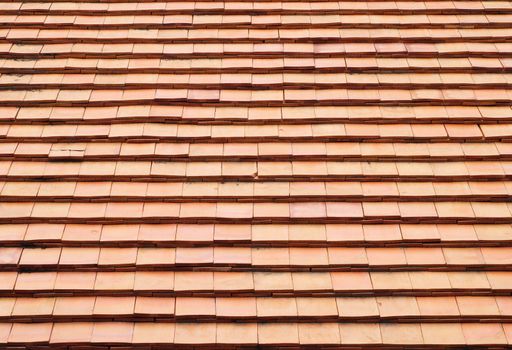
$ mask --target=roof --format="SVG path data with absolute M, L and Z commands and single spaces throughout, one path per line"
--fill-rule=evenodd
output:
M 387 348 L 506 347 L 512 345 L 512 3 L 508 1 L 373 0 L 361 1 L 159 1 L 129 0 L 3 1 L 0 7 L 0 346 L 18 347 L 124 348 L 142 345 L 148 348 L 251 348 L 280 347 Z

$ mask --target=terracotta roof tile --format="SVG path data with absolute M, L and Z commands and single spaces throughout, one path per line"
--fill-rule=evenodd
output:
M 12 325 L 8 340 L 9 343 L 38 342 L 43 343 L 49 341 L 52 332 L 52 328 L 53 324 L 49 323 L 34 323 L 30 324 L 24 323 L 17 323 Z
M 0 158 L 0 343 L 18 347 L 59 346 L 147 347 L 176 346 L 214 348 L 267 346 L 388 348 L 465 346 L 504 347 L 512 342 L 510 288 L 511 192 L 511 96 L 509 27 L 511 6 L 504 1 L 220 2 L 134 2 L 6 2 L 1 6 L 0 81 Z
M 171 323 L 155 323 L 151 324 L 145 323 L 136 323 L 134 327 L 133 334 L 132 343 L 155 343 L 164 344 L 173 343 L 174 339 L 175 325 Z

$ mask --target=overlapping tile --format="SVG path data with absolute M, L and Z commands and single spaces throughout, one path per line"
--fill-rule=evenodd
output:
M 109 1 L 63 2 L 8 1 L 0 5 L 0 344 L 20 348 L 80 347 L 209 348 L 506 348 L 512 346 L 512 205 L 511 49 L 512 7 L 509 1 L 243 1 L 126 1 Z

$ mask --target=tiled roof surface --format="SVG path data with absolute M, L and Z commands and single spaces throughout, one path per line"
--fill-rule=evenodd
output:
M 202 1 L 70 0 L 36 1 L 0 1 L 0 347 L 89 349 L 128 348 L 343 348 L 508 348 L 512 343 L 512 1 L 407 0 Z

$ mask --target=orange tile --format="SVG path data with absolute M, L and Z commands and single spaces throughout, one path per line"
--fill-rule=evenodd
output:
M 57 323 L 53 325 L 52 333 L 51 334 L 50 343 L 54 344 L 74 342 L 90 342 L 93 330 L 93 323 L 81 322 L 75 322 L 71 323 Z
M 139 248 L 137 252 L 137 256 L 136 265 L 171 265 L 175 263 L 175 248 Z
M 395 272 L 391 274 L 382 272 L 374 272 L 370 274 L 370 275 L 373 288 L 378 290 L 383 289 L 397 288 L 404 289 L 410 289 L 412 286 L 412 281 L 407 272 Z
M 52 331 L 52 323 L 16 323 L 12 325 L 10 334 L 8 340 L 9 343 L 38 343 L 36 342 L 44 343 L 49 341 Z
M 23 240 L 24 237 L 28 228 L 28 225 L 8 225 L 8 224 L 0 226 L 0 238 L 6 241 L 10 241 Z
M 139 314 L 165 315 L 174 314 L 175 304 L 174 298 L 156 297 L 137 297 L 135 306 L 134 313 Z
M 93 289 L 95 284 L 96 274 L 95 272 L 84 272 L 79 274 L 72 272 L 59 272 L 56 276 L 54 283 L 54 288 L 62 290 L 85 289 Z
M 16 280 L 15 290 L 51 290 L 54 286 L 57 275 L 57 273 L 53 272 L 43 272 L 41 273 L 30 273 L 20 274 Z
M 200 263 L 206 264 L 214 262 L 214 252 L 213 247 L 190 248 L 186 248 L 178 247 L 176 250 L 176 263 L 179 264 L 202 264 Z
M 387 225 L 388 224 L 381 224 L 377 225 L 367 225 L 363 226 L 364 240 L 369 241 L 384 241 L 388 240 L 393 241 L 398 241 L 402 239 L 402 235 L 401 233 L 400 226 L 391 224 Z
M 446 345 L 453 344 L 460 344 L 465 343 L 465 338 L 460 324 L 435 324 L 421 323 L 421 330 L 423 335 L 424 343 L 427 344 L 442 344 Z
M 105 247 L 100 249 L 98 265 L 131 265 L 135 264 L 137 257 L 137 248 L 107 248 Z
M 134 311 L 135 297 L 114 297 L 98 296 L 95 303 L 93 313 L 96 315 L 131 315 Z
M 292 247 L 289 248 L 290 260 L 290 265 L 301 265 L 318 266 L 327 265 L 329 260 L 328 256 L 327 249 L 323 248 L 300 248 Z
M 332 285 L 334 290 L 365 290 L 372 289 L 372 281 L 368 272 L 334 272 L 331 273 L 332 281 Z
M 233 225 L 225 224 L 227 225 L 220 224 L 216 224 L 214 230 L 214 239 L 218 241 L 249 240 L 251 237 L 251 225 Z
M 175 273 L 174 286 L 175 291 L 184 290 L 198 290 L 196 291 L 205 290 L 212 290 L 214 285 L 212 272 L 195 272 L 181 271 Z
M 137 240 L 138 235 L 139 231 L 139 225 L 103 225 L 101 232 L 101 236 L 100 241 L 133 241 Z
M 82 265 L 95 265 L 98 263 L 100 252 L 100 248 L 85 248 L 67 247 L 63 247 L 60 256 L 59 263 L 65 265 L 75 265 L 73 264 Z
M 381 344 L 382 342 L 380 329 L 378 324 L 370 323 L 366 324 L 346 323 L 340 323 L 339 328 L 341 339 L 341 344 Z
M 461 315 L 492 315 L 499 314 L 498 306 L 494 297 L 477 297 L 457 296 L 457 301 L 458 307 Z
M 138 233 L 138 240 L 143 241 L 164 241 L 169 240 L 171 241 L 175 239 L 176 231 L 176 224 L 144 224 L 140 225 Z
M 130 343 L 133 335 L 134 323 L 108 322 L 104 322 L 102 323 L 95 323 L 93 329 L 91 337 L 91 342 L 104 343 L 108 342 L 119 343 Z
M 326 204 L 327 210 L 327 217 L 339 217 L 358 218 L 363 217 L 363 209 L 361 203 L 355 203 L 329 202 Z
M 96 279 L 94 285 L 94 290 L 133 290 L 134 284 L 135 274 L 130 272 L 97 272 Z
M 260 317 L 279 317 L 288 316 L 290 317 L 298 315 L 297 303 L 295 298 L 256 298 L 257 306 L 257 315 Z
M 332 247 L 328 248 L 329 260 L 329 265 L 368 265 L 368 262 L 366 254 L 366 250 L 363 248 L 352 248 Z
M 387 202 L 364 202 L 363 207 L 364 217 L 379 217 L 383 218 L 387 217 L 400 216 L 400 211 L 397 203 Z
M 237 248 L 233 247 L 214 247 L 214 262 L 217 264 L 226 264 L 230 265 L 237 264 L 251 264 L 251 249 L 249 248 L 241 247 Z
M 135 323 L 133 334 L 132 343 L 140 344 L 139 343 L 145 344 L 150 343 L 169 344 L 173 342 L 174 340 L 175 325 L 171 323 Z
M 338 308 L 338 312 L 341 317 L 347 317 L 370 316 L 375 316 L 379 315 L 379 310 L 375 298 L 345 297 L 337 298 L 336 300 Z M 343 341 L 343 335 L 342 338 Z
M 54 298 L 17 298 L 12 313 L 13 316 L 28 315 L 51 315 L 54 308 L 55 300 Z
M 220 317 L 252 317 L 256 316 L 256 298 L 216 298 L 216 315 Z
M 379 310 L 381 317 L 397 316 L 414 316 L 420 314 L 416 300 L 416 298 L 406 297 L 377 297 L 377 302 Z
M 242 324 L 232 323 L 218 323 L 217 326 L 217 334 L 216 338 L 218 344 L 258 344 L 258 336 L 257 325 L 253 323 Z
M 139 271 L 135 273 L 133 285 L 133 290 L 172 290 L 174 287 L 174 272 L 158 271 Z M 128 275 L 125 277 L 126 283 L 130 283 L 131 283 L 131 275 Z M 130 286 L 127 284 L 126 287 Z
M 403 248 L 367 248 L 366 252 L 369 264 L 372 265 L 399 265 L 406 264 L 406 257 Z
M 206 324 L 201 327 L 198 327 L 197 324 L 189 323 L 177 323 L 175 329 L 175 338 L 174 340 L 175 344 L 216 344 L 216 324 Z
M 53 309 L 53 315 L 64 315 L 68 316 L 79 315 L 92 315 L 95 304 L 96 298 L 94 297 L 60 297 L 55 300 L 55 305 Z M 55 336 L 52 332 L 52 338 Z M 64 336 L 59 333 L 60 336 Z
M 291 344 L 298 344 L 299 341 L 298 328 L 297 324 L 285 323 L 274 324 L 268 323 L 269 324 L 261 323 L 258 326 L 258 342 L 261 344 L 280 344 L 284 345 Z
M 388 344 L 423 344 L 423 339 L 420 326 L 419 324 L 381 324 L 380 326 L 381 330 L 383 343 Z
M 299 326 L 299 340 L 301 344 L 340 344 L 340 334 L 339 329 L 337 324 L 327 323 L 323 324 L 301 323 Z
M 21 248 L 3 248 L 2 251 L 2 259 L 0 260 L 3 264 L 12 265 L 17 265 L 20 260 L 21 255 L 22 257 L 23 249 Z M 27 253 L 28 256 L 31 253 Z
M 506 342 L 505 335 L 502 328 L 501 324 L 492 323 L 486 324 L 466 323 L 468 324 L 462 324 L 462 328 L 467 344 L 475 345 L 484 344 L 505 344 Z
M 337 316 L 338 312 L 336 303 L 335 299 L 331 298 L 297 298 L 297 308 L 299 316 Z
M 101 229 L 101 225 L 95 225 L 73 224 L 65 225 L 64 231 L 62 236 L 63 240 L 68 240 L 95 241 L 99 241 L 100 237 Z

